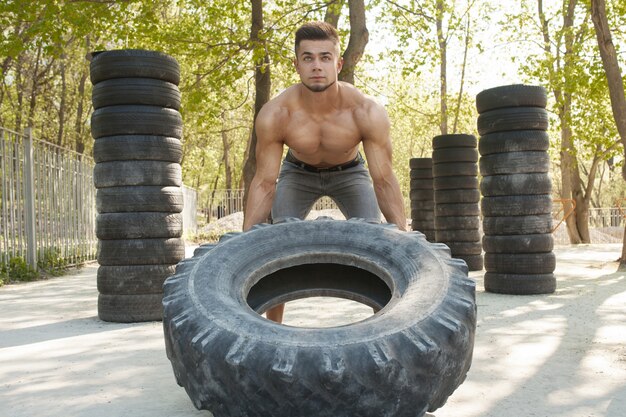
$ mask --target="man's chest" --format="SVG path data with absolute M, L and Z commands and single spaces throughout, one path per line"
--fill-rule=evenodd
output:
M 344 151 L 353 148 L 358 145 L 362 138 L 362 135 L 350 112 L 344 112 L 335 115 L 323 117 L 313 117 L 306 115 L 294 115 L 286 126 L 285 133 L 285 141 L 288 146 L 294 149 L 300 149 L 301 152 L 310 153 L 320 150 L 335 151 Z

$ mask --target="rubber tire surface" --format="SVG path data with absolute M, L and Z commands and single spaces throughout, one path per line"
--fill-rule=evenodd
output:
M 484 216 L 508 216 L 529 215 L 546 214 L 552 212 L 552 196 L 549 194 L 538 194 L 536 195 L 497 196 L 495 197 L 484 197 L 481 201 L 481 210 Z
M 259 226 L 223 241 L 207 253 L 186 260 L 178 266 L 176 275 L 164 284 L 164 327 L 166 351 L 179 384 L 183 386 L 197 408 L 210 410 L 215 417 L 271 416 L 276 417 L 309 416 L 323 417 L 423 415 L 427 410 L 436 410 L 464 379 L 471 362 L 476 317 L 475 286 L 462 262 L 451 259 L 446 246 L 428 243 L 420 233 L 401 232 L 391 227 L 351 220 L 345 221 L 319 220 L 315 221 L 290 221 L 270 226 Z M 264 319 L 258 314 L 279 303 L 320 294 L 352 298 L 371 305 L 388 302 L 383 309 L 368 319 L 345 326 L 326 328 L 302 328 L 283 326 Z M 349 265 L 358 273 L 335 279 L 322 271 L 329 265 L 341 269 Z M 385 288 L 367 293 L 362 279 L 369 274 Z
M 453 162 L 451 163 L 445 163 L 435 164 L 432 169 L 433 173 L 433 177 L 456 176 L 477 176 L 479 171 L 478 165 L 474 162 Z
M 458 230 L 436 230 L 436 242 L 475 242 L 480 240 L 481 236 L 480 232 L 478 228 L 474 229 Z
M 531 234 L 509 235 L 484 235 L 482 241 L 485 252 L 496 253 L 531 253 L 552 252 L 554 245 L 554 239 L 551 233 L 546 233 L 542 234 Z
M 450 148 L 476 148 L 477 144 L 477 139 L 474 135 L 462 134 L 449 134 L 447 135 L 438 135 L 433 138 L 432 145 L 433 149 Z
M 432 168 L 433 162 L 432 163 L 432 158 L 410 158 L 409 163 L 410 169 L 423 169 Z
M 97 189 L 96 194 L 96 206 L 98 213 L 133 212 L 162 212 L 179 213 L 183 211 L 184 202 L 182 188 L 177 186 L 127 186 L 125 187 L 110 187 Z
M 435 204 L 460 203 L 476 203 L 480 201 L 480 191 L 477 189 L 455 189 L 453 190 L 439 190 L 435 193 Z
M 545 108 L 547 104 L 547 93 L 544 87 L 540 86 L 535 86 L 520 84 L 513 84 L 511 85 L 500 86 L 481 91 L 476 97 L 476 107 L 478 112 L 481 113 L 499 108 L 512 107 L 538 107 Z
M 182 169 L 180 164 L 171 162 L 161 161 L 144 160 L 142 161 L 118 161 L 104 162 L 95 164 L 93 174 L 95 188 L 117 187 L 124 186 L 175 186 L 180 187 L 182 184 Z
M 510 152 L 483 156 L 480 160 L 480 172 L 482 176 L 507 174 L 532 173 L 546 173 L 550 171 L 550 159 L 547 152 L 537 151 L 527 151 L 525 152 Z
M 491 253 L 487 252 L 484 256 L 484 264 L 486 272 L 491 272 L 511 274 L 530 274 L 532 275 L 553 273 L 556 266 L 556 259 L 553 252 L 537 253 Z
M 175 272 L 175 265 L 122 265 L 120 266 L 99 266 L 97 273 L 97 287 L 99 292 L 105 294 L 162 294 L 163 290 L 163 284 L 168 277 L 172 276 Z
M 546 294 L 553 293 L 556 289 L 557 284 L 555 275 L 553 273 L 543 274 L 507 274 L 487 272 L 484 277 L 484 284 L 486 292 L 516 295 L 525 295 Z
M 435 149 L 432 153 L 433 164 L 436 165 L 442 163 L 469 162 L 477 163 L 479 155 L 477 148 L 442 148 L 440 149 Z
M 450 204 L 440 204 L 436 205 L 434 211 L 437 216 L 479 216 L 480 212 L 479 203 L 452 203 Z
M 183 217 L 181 213 L 149 212 L 125 212 L 121 213 L 102 213 L 97 215 L 96 220 L 96 236 L 100 239 L 134 239 L 157 238 L 168 238 L 181 237 L 183 232 Z
M 550 140 L 547 132 L 538 130 L 522 130 L 518 131 L 513 131 L 496 133 L 483 135 L 480 139 L 479 144 L 479 151 L 482 156 L 500 153 L 511 152 L 538 151 L 548 151 L 550 144 Z
M 544 194 L 550 194 L 552 189 L 552 183 L 549 173 L 531 173 L 529 174 L 516 174 L 498 175 L 484 176 L 481 181 L 480 188 L 482 195 L 487 197 L 496 196 L 531 195 Z
M 433 180 L 433 186 L 435 193 L 441 190 L 460 189 L 473 189 L 478 190 L 479 186 L 479 181 L 476 176 L 466 175 L 458 175 L 460 176 L 455 176 L 435 177 Z
M 103 107 L 117 105 L 147 105 L 171 108 L 177 110 L 180 108 L 181 98 L 181 94 L 178 88 L 175 84 L 165 81 L 153 79 L 141 78 L 120 78 L 103 81 L 96 84 L 92 90 L 92 101 L 94 109 L 98 109 Z
M 99 240 L 97 258 L 98 262 L 101 266 L 144 265 L 163 264 L 168 265 L 175 264 L 181 261 L 185 256 L 185 248 L 183 240 L 179 238 L 157 238 L 153 239 L 129 239 L 107 240 Z
M 126 135 L 151 135 L 173 137 L 178 139 L 182 138 L 183 123 L 181 115 L 177 110 L 154 106 L 138 105 L 119 105 L 100 108 L 94 111 L 91 116 L 91 129 L 92 137 L 96 139 L 107 136 Z
M 159 136 L 129 135 L 103 137 L 95 140 L 93 152 L 95 163 L 125 160 L 156 160 L 180 163 L 182 159 L 182 144 L 179 139 Z
M 133 49 L 125 49 L 123 50 L 116 50 L 96 52 L 90 63 L 90 77 L 92 84 L 96 84 L 102 81 L 109 79 L 133 77 L 140 78 L 152 78 L 170 82 L 176 85 L 180 83 L 180 68 L 178 62 L 172 57 L 166 54 L 156 51 Z
M 513 235 L 536 234 L 544 234 L 552 232 L 553 221 L 552 216 L 550 213 L 547 214 L 520 216 L 487 216 L 483 217 L 483 228 L 485 235 Z
M 426 169 L 418 168 L 414 169 L 410 169 L 410 179 L 432 179 L 433 175 L 432 168 L 424 168 Z
M 117 295 L 99 294 L 98 299 L 98 315 L 101 320 L 110 322 L 127 323 L 151 321 L 160 321 L 162 318 L 162 294 L 145 294 Z
M 549 118 L 548 113 L 545 109 L 537 107 L 512 107 L 510 108 L 505 108 L 488 111 L 480 114 L 477 120 L 477 125 L 478 131 L 481 136 L 487 134 L 505 131 L 530 130 L 547 130 L 549 126 Z

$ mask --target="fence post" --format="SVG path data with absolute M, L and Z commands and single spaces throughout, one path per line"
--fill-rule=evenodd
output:
M 33 139 L 32 136 L 32 128 L 28 127 L 25 131 L 24 144 L 24 184 L 25 214 L 24 216 L 27 242 L 27 252 L 26 261 L 33 269 L 37 270 L 36 231 L 34 183 Z

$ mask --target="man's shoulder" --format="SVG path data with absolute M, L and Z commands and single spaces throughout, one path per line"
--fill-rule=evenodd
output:
M 361 110 L 369 111 L 373 109 L 381 109 L 382 107 L 376 100 L 375 98 L 363 92 L 353 85 L 345 82 L 341 82 L 342 91 L 347 101 L 351 103 L 351 107 L 358 111 Z

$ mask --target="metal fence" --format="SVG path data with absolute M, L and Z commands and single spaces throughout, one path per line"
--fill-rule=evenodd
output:
M 198 226 L 197 215 L 197 192 L 195 189 L 183 185 L 182 189 L 183 193 L 184 204 L 183 213 L 183 230 L 185 234 L 195 234 L 197 230 Z
M 94 163 L 91 158 L 47 142 L 32 138 L 29 128 L 22 134 L 0 127 L 0 263 L 7 264 L 11 258 L 20 257 L 27 260 L 30 265 L 36 267 L 37 263 L 52 263 L 60 261 L 64 264 L 74 264 L 96 259 L 97 239 L 95 235 L 95 190 L 92 176 Z
M 207 204 L 201 208 L 201 212 L 207 222 L 211 222 L 234 213 L 243 212 L 244 194 L 244 189 L 219 189 L 213 191 L 209 196 Z M 328 197 L 323 197 L 314 204 L 313 210 L 333 209 L 337 209 L 336 203 Z

